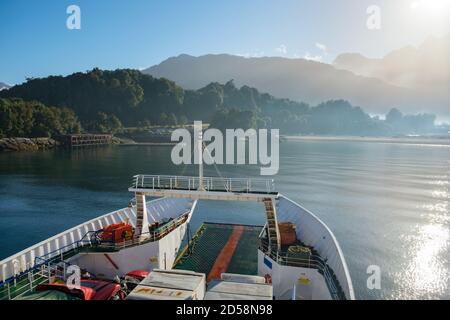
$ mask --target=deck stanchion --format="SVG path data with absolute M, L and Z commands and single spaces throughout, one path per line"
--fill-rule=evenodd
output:
M 66 279 L 66 264 L 63 260 L 63 278 L 65 282 Z
M 30 286 L 30 290 L 34 289 L 33 288 L 33 275 L 32 271 L 30 272 L 28 272 L 28 278 Z

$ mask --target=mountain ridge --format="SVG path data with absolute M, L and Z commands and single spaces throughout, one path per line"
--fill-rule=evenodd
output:
M 0 91 L 3 90 L 8 89 L 12 86 L 10 86 L 8 84 L 1 82 L 0 83 Z
M 195 90 L 200 88 L 211 82 L 219 82 L 223 83 L 233 79 L 238 86 L 247 85 L 268 93 L 278 98 L 283 98 L 315 104 L 328 100 L 337 99 L 345 99 L 356 105 L 360 105 L 365 108 L 378 113 L 382 113 L 394 106 L 405 105 L 402 100 L 408 93 L 407 89 L 385 83 L 383 80 L 356 75 L 347 70 L 339 70 L 328 64 L 302 59 L 289 59 L 281 57 L 267 57 L 249 58 L 224 54 L 209 54 L 198 57 L 184 55 L 169 58 L 158 65 L 143 70 L 144 73 L 157 77 L 162 77 L 174 81 L 183 88 Z M 386 107 L 381 110 L 377 108 L 380 103 L 372 103 L 376 100 L 380 101 Z M 393 99 L 384 99 L 386 94 Z M 364 94 L 368 87 L 373 89 Z
M 425 103 L 432 106 L 437 103 L 441 106 L 437 112 L 447 111 L 447 116 L 450 116 L 448 109 L 450 102 L 450 95 L 447 90 L 450 86 L 450 33 L 442 37 L 428 37 L 420 46 L 405 46 L 390 52 L 381 58 L 369 58 L 357 53 L 344 53 L 336 57 L 333 64 L 337 69 L 352 71 L 355 74 L 367 77 L 374 77 L 380 79 L 390 84 L 407 88 L 416 93 L 413 98 L 421 95 L 426 97 Z
M 237 86 L 247 85 L 268 93 L 278 98 L 288 98 L 292 100 L 314 104 L 333 99 L 344 99 L 349 101 L 354 105 L 359 105 L 372 114 L 384 114 L 394 106 L 408 113 L 432 112 L 448 118 L 450 114 L 449 106 L 450 98 L 446 89 L 447 81 L 440 81 L 443 87 L 430 85 L 425 81 L 432 77 L 425 77 L 423 85 L 413 86 L 409 85 L 410 77 L 407 61 L 402 56 L 407 56 L 414 61 L 412 53 L 414 47 L 409 46 L 393 51 L 386 55 L 385 59 L 394 61 L 403 60 L 404 67 L 398 69 L 395 81 L 377 73 L 359 72 L 358 67 L 366 69 L 372 65 L 375 69 L 379 59 L 370 59 L 358 53 L 340 54 L 332 64 L 319 62 L 298 58 L 272 57 L 245 57 L 228 54 L 209 54 L 198 56 L 183 54 L 169 58 L 141 72 L 157 77 L 162 77 L 175 82 L 183 88 L 196 90 L 212 82 L 224 83 L 233 79 Z M 423 52 L 428 48 L 439 53 L 440 47 L 432 37 L 423 43 L 420 47 Z M 338 63 L 346 58 L 351 61 L 350 66 Z M 433 69 L 428 72 L 434 74 L 439 74 L 440 70 Z M 426 68 L 426 63 L 420 64 Z M 391 69 L 396 70 L 394 65 Z

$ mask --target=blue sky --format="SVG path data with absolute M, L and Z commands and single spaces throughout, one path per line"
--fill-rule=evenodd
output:
M 450 24 L 443 25 L 436 22 L 436 17 L 429 16 L 419 19 L 411 13 L 413 0 L 326 0 L 301 1 L 297 0 L 229 0 L 225 1 L 203 0 L 131 0 L 127 1 L 85 0 L 0 0 L 0 81 L 12 84 L 22 83 L 28 77 L 41 77 L 51 75 L 64 75 L 97 67 L 108 69 L 123 68 L 143 68 L 156 64 L 169 57 L 184 53 L 199 55 L 210 53 L 226 53 L 230 54 L 320 58 L 323 62 L 332 62 L 337 54 L 345 52 L 358 52 L 371 57 L 380 57 L 392 50 L 409 44 L 418 45 L 429 35 L 441 35 L 450 31 Z M 383 29 L 374 31 L 366 28 L 367 7 L 372 4 L 380 5 Z M 81 8 L 81 30 L 70 30 L 66 28 L 66 8 L 73 3 Z

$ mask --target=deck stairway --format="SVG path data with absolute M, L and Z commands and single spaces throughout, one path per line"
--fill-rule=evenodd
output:
M 267 220 L 267 226 L 269 243 L 269 247 L 271 251 L 276 252 L 280 250 L 281 246 L 280 234 L 279 232 L 275 206 L 274 205 L 274 200 L 271 198 L 265 198 L 263 201 L 265 208 Z
M 137 192 L 136 197 L 136 228 L 135 228 L 137 237 L 142 235 L 141 234 L 145 231 L 143 230 L 144 224 L 144 216 L 146 215 L 145 204 L 145 196 Z

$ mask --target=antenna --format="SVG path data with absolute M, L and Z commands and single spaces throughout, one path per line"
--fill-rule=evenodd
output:
M 203 179 L 203 135 L 202 128 L 203 130 L 202 122 L 200 121 L 194 121 L 194 132 L 198 134 L 196 134 L 197 150 L 198 155 L 199 173 L 199 186 L 198 190 L 202 191 L 204 190 Z

